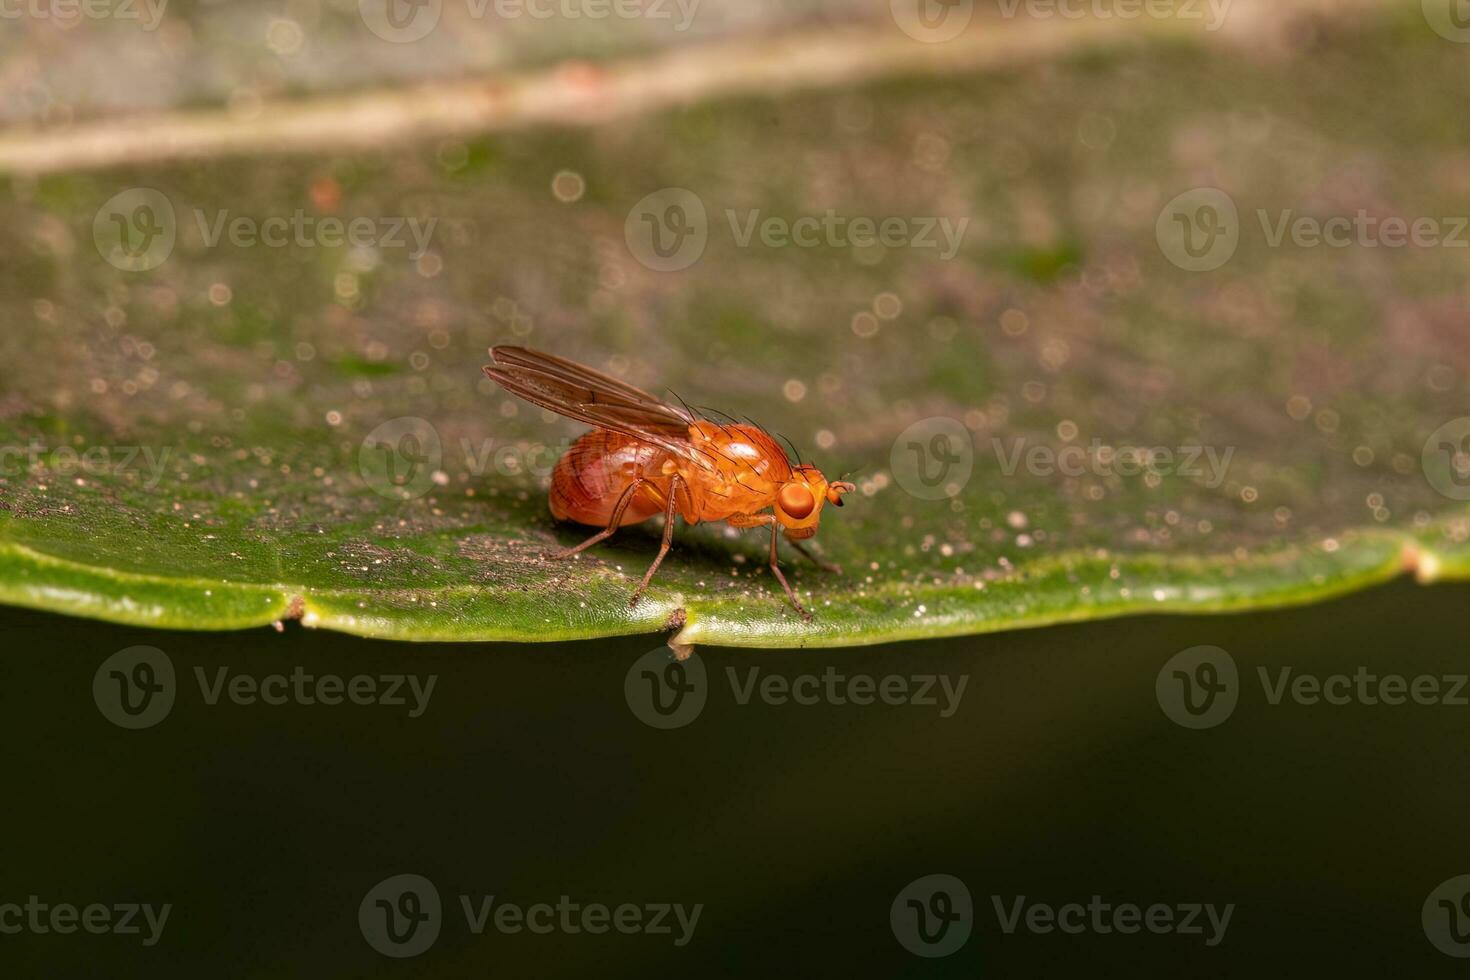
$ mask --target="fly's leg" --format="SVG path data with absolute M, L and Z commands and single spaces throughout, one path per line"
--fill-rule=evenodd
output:
M 578 545 L 554 553 L 548 557 L 558 560 L 569 558 L 611 536 L 618 529 L 622 516 L 631 502 L 634 494 L 647 480 L 639 478 L 627 487 L 620 496 L 613 509 L 609 523 L 605 529 L 594 534 Z
M 778 547 L 779 525 L 772 516 L 770 523 L 771 527 L 770 564 L 771 571 L 783 587 L 788 598 L 796 609 L 801 615 L 804 621 L 808 622 L 812 621 L 812 615 L 802 605 L 779 567 L 778 560 Z
M 816 555 L 797 539 L 788 538 L 789 543 L 800 553 L 824 571 L 839 575 L 843 574 L 841 566 L 834 563 L 828 562 Z
M 670 549 L 676 518 L 676 501 L 684 481 L 678 475 L 674 475 L 671 480 L 665 511 L 665 521 L 660 548 L 655 558 L 630 598 L 629 605 L 634 606 L 646 588 Z
M 802 605 L 779 567 L 778 560 L 778 540 L 780 526 L 773 514 L 756 514 L 754 515 L 734 515 L 726 519 L 727 523 L 735 527 L 743 528 L 769 525 L 771 529 L 770 560 L 771 571 L 782 586 L 789 600 L 805 621 L 810 622 L 813 617 Z M 811 557 L 794 539 L 790 541 L 804 553 Z

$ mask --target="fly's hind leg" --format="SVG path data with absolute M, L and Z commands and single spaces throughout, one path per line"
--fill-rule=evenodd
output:
M 678 475 L 674 475 L 671 480 L 665 511 L 665 520 L 660 549 L 637 587 L 630 598 L 629 606 L 635 605 L 670 549 L 676 518 L 676 503 L 679 492 L 684 487 L 684 481 Z
M 637 490 L 644 484 L 650 482 L 640 477 L 627 487 L 619 497 L 612 512 L 608 526 L 603 530 L 594 534 L 579 544 L 553 553 L 549 557 L 557 560 L 569 558 L 600 542 L 611 536 L 619 527 L 623 515 Z
M 800 553 L 824 571 L 839 575 L 844 574 L 841 566 L 823 559 L 816 555 L 797 539 L 788 538 L 788 542 Z

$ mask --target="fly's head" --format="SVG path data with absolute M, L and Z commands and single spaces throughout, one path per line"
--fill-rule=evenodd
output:
M 794 467 L 791 478 L 778 489 L 773 512 L 788 538 L 797 539 L 809 538 L 817 532 L 823 505 L 829 503 L 839 507 L 843 505 L 842 494 L 854 492 L 854 484 L 842 481 L 828 482 L 820 470 L 810 464 Z

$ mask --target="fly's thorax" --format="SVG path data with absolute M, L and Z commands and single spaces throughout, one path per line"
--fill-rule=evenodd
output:
M 706 419 L 690 426 L 690 438 L 696 449 L 722 478 L 732 483 L 737 482 L 751 490 L 762 489 L 772 493 L 774 487 L 790 478 L 791 467 L 783 449 L 773 437 L 756 426 L 741 424 L 719 424 Z
M 702 419 L 689 427 L 690 440 L 698 455 L 699 463 L 688 466 L 685 478 L 692 488 L 699 490 L 706 519 L 718 519 L 733 514 L 753 514 L 770 507 L 777 489 L 790 477 L 791 467 L 783 450 L 773 438 L 758 427 L 740 424 L 722 424 Z
M 735 515 L 747 515 L 759 513 L 771 507 L 773 500 L 773 493 L 768 488 L 752 489 L 746 485 L 749 481 L 726 480 L 700 467 L 681 468 L 687 494 L 693 510 L 701 521 L 719 521 Z

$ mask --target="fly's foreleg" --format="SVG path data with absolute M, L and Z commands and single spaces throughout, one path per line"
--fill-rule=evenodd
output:
M 684 485 L 682 478 L 676 474 L 671 479 L 665 510 L 665 520 L 660 549 L 630 599 L 629 606 L 635 605 L 670 549 L 676 518 L 676 503 L 679 492 Z
M 779 567 L 778 560 L 778 540 L 780 527 L 774 515 L 770 514 L 756 514 L 754 515 L 736 515 L 726 519 L 728 523 L 736 527 L 751 527 L 767 525 L 771 526 L 770 559 L 770 567 L 773 574 L 783 588 L 789 600 L 805 621 L 811 621 L 812 616 L 802 605 Z
M 778 540 L 780 527 L 773 516 L 770 518 L 771 530 L 770 555 L 770 567 L 773 574 L 783 587 L 788 598 L 804 620 L 808 622 L 812 621 L 812 616 L 801 604 L 780 568 L 778 561 Z
M 550 557 L 554 559 L 564 559 L 575 555 L 609 537 L 618 529 L 623 515 L 632 500 L 633 496 L 643 484 L 652 482 L 639 477 L 623 491 L 615 505 L 608 525 L 605 529 L 594 534 L 576 546 L 553 553 Z

